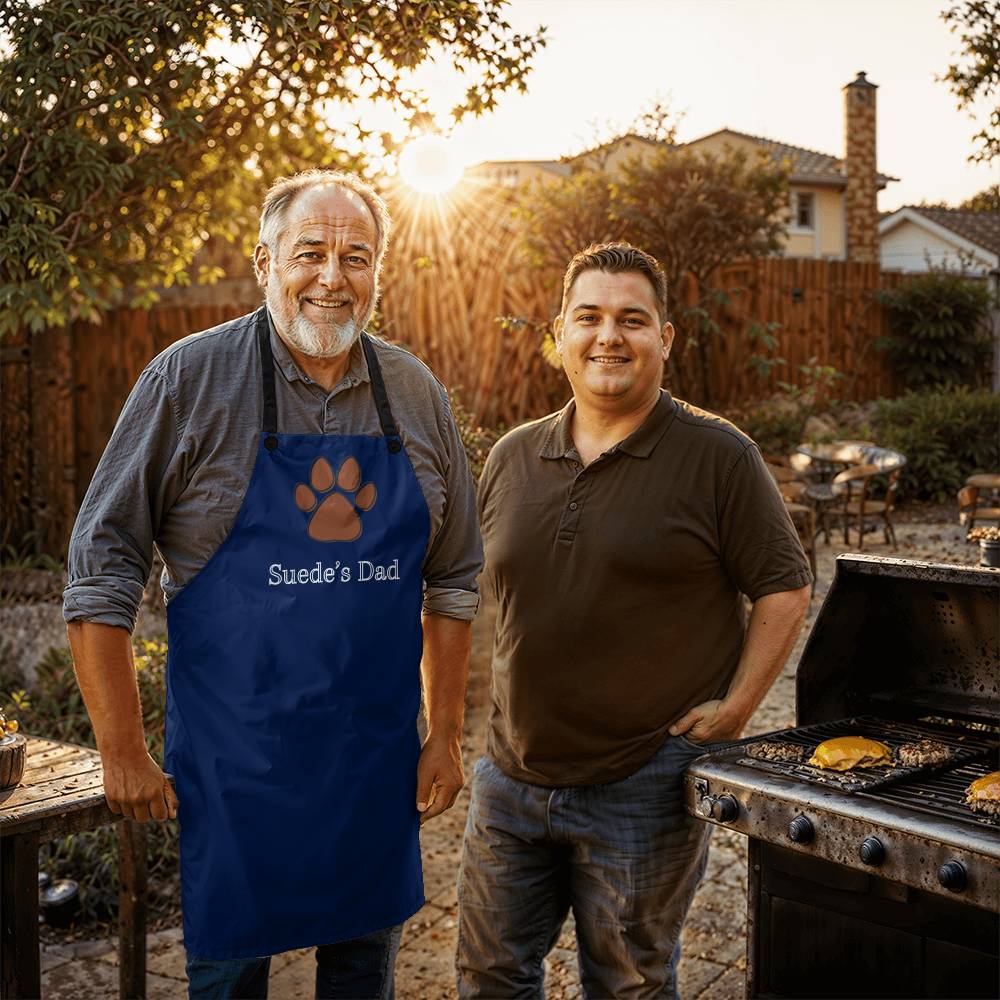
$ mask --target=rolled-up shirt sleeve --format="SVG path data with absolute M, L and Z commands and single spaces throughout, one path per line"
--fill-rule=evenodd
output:
M 445 449 L 445 503 L 442 523 L 430 547 L 424 563 L 424 612 L 469 621 L 475 617 L 479 605 L 478 576 L 483 566 L 483 551 L 476 509 L 476 493 L 463 444 L 445 394 L 442 388 L 443 407 L 438 419 Z
M 182 435 L 166 374 L 149 367 L 141 375 L 126 402 L 82 504 L 72 533 L 68 554 L 68 583 L 64 593 L 63 611 L 66 622 L 85 621 L 133 629 L 152 561 L 153 547 L 164 511 L 168 510 L 178 483 L 182 479 L 180 443 Z

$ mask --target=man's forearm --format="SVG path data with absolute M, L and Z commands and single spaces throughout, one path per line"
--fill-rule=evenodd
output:
M 425 709 L 429 735 L 451 736 L 457 739 L 461 736 L 471 648 L 471 623 L 435 614 L 424 614 L 423 619 L 423 655 L 421 665 Z
M 416 806 L 423 823 L 451 807 L 464 784 L 464 774 L 461 752 L 461 737 L 471 644 L 471 623 L 433 614 L 425 614 L 423 618 L 423 655 L 421 663 L 424 701 L 428 730 L 418 765 Z
M 67 629 L 77 678 L 102 756 L 126 757 L 144 754 L 146 750 L 139 693 L 136 679 L 130 633 L 124 628 L 88 622 L 70 622 Z
M 176 795 L 165 779 L 161 769 L 148 753 L 145 741 L 140 700 L 135 672 L 130 632 L 124 628 L 88 622 L 71 622 L 67 628 L 77 678 L 94 731 L 102 761 L 105 794 L 111 810 L 141 822 L 174 818 L 178 804 Z
M 752 609 L 746 638 L 738 667 L 722 704 L 723 710 L 738 720 L 740 730 L 751 717 L 782 669 L 793 647 L 809 605 L 810 587 L 806 586 L 797 590 L 769 594 L 757 600 Z

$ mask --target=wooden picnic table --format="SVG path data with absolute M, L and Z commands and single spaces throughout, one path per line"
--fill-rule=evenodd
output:
M 110 811 L 103 792 L 103 772 L 97 751 L 73 744 L 27 736 L 25 773 L 18 786 L 0 791 L 0 867 L 0 908 L 2 928 L 0 948 L 0 998 L 39 998 L 41 994 L 39 943 L 38 847 L 56 838 L 117 823 L 119 863 L 119 979 L 121 997 L 145 997 L 147 852 L 145 827 Z

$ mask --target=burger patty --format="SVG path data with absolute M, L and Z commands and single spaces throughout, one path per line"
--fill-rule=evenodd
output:
M 804 761 L 808 753 L 808 748 L 802 745 L 781 741 L 759 741 L 748 744 L 745 749 L 748 755 L 753 758 L 780 762 L 795 763 L 800 763 Z
M 985 775 L 975 780 L 967 787 L 965 801 L 973 811 L 982 813 L 991 816 L 1000 816 L 1000 770 Z
M 966 802 L 973 811 L 982 813 L 992 816 L 1000 816 L 1000 800 L 986 799 L 975 799 L 970 795 L 966 797 Z
M 950 760 L 953 755 L 952 749 L 944 743 L 926 738 L 912 743 L 901 744 L 896 751 L 897 759 L 900 765 L 908 767 L 924 766 Z

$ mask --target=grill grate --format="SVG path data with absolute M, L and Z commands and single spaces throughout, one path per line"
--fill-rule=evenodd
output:
M 858 716 L 851 718 L 768 734 L 741 741 L 741 744 L 776 739 L 813 748 L 819 743 L 835 737 L 852 735 L 868 737 L 884 743 L 895 751 L 902 744 L 923 739 L 932 739 L 948 745 L 954 752 L 950 759 L 940 763 L 918 767 L 882 766 L 843 772 L 822 769 L 805 764 L 764 760 L 742 755 L 738 763 L 754 768 L 819 784 L 836 787 L 850 793 L 869 792 L 904 782 L 917 776 L 924 778 L 945 769 L 954 769 L 956 765 L 968 763 L 996 751 L 997 741 L 988 734 L 980 734 L 957 728 L 917 722 L 907 723 L 870 716 Z
M 966 789 L 971 782 L 996 769 L 997 762 L 995 758 L 990 762 L 969 764 L 941 773 L 882 789 L 877 796 L 866 796 L 890 802 L 938 817 L 944 816 L 993 828 L 1000 828 L 1000 816 L 991 816 L 973 811 L 965 802 Z

